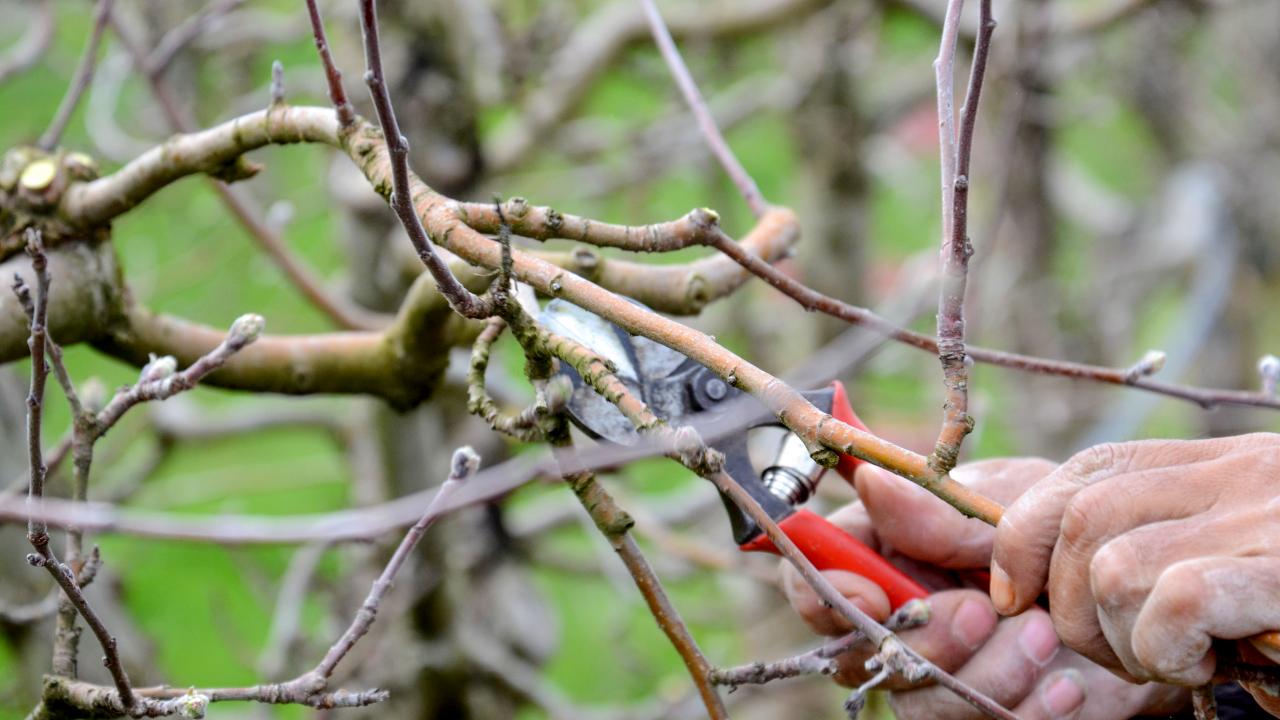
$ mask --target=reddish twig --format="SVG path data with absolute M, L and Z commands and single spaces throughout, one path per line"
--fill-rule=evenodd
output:
M 79 101 L 91 82 L 97 63 L 98 52 L 114 0 L 98 0 L 91 33 L 74 75 L 49 127 L 38 140 L 38 146 L 47 151 L 53 150 L 59 143 L 63 133 Z
M 356 115 L 352 106 L 348 100 L 342 80 L 342 76 L 333 59 L 328 43 L 321 14 L 316 0 L 306 0 L 309 17 L 316 48 L 324 69 L 330 101 L 333 105 L 341 127 L 349 127 L 354 123 Z
M 436 252 L 415 209 L 410 189 L 408 161 L 409 143 L 401 133 L 383 71 L 376 4 L 376 0 L 361 0 L 359 5 L 362 34 L 367 68 L 365 78 L 385 140 L 391 171 L 393 188 L 389 202 L 407 233 L 421 260 L 436 281 L 438 289 L 455 311 L 467 318 L 483 318 L 492 314 L 491 304 L 473 293 L 460 283 Z
M 939 53 L 934 63 L 937 87 L 937 104 L 939 123 L 943 226 L 941 279 L 937 320 L 937 343 L 946 391 L 943 423 L 929 463 L 939 473 L 949 472 L 956 464 L 961 443 L 973 426 L 973 419 L 968 413 L 968 368 L 966 364 L 964 305 L 969 259 L 973 252 L 967 229 L 969 173 L 976 116 L 994 24 L 988 0 L 981 2 L 980 25 L 959 132 L 955 127 L 954 104 L 954 66 L 963 0 L 950 0 L 945 16 Z
M 768 206 L 757 185 L 727 144 L 675 44 L 670 31 L 653 0 L 640 0 L 655 42 L 660 52 L 697 122 L 705 141 L 752 211 L 757 218 L 764 214 Z

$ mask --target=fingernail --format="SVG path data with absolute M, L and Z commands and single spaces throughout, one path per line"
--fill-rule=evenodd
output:
M 1009 576 L 994 560 L 990 567 L 990 597 L 998 613 L 1007 614 L 1013 610 L 1014 602 L 1014 594 Z
M 1068 717 L 1082 705 L 1085 698 L 1084 684 L 1082 675 L 1076 669 L 1067 669 L 1052 679 L 1042 692 L 1042 701 L 1050 716 L 1056 719 Z
M 973 600 L 966 600 L 958 609 L 954 615 L 951 624 L 951 631 L 954 638 L 970 650 L 975 650 L 983 644 L 994 630 L 997 620 L 996 616 L 984 602 Z
M 1049 618 L 1042 614 L 1037 614 L 1030 617 L 1019 633 L 1018 642 L 1025 656 L 1036 664 L 1042 666 L 1048 663 L 1054 657 L 1059 645 L 1059 640 Z

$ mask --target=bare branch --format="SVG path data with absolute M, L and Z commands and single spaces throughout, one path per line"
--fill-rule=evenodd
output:
M 654 0 L 640 0 L 653 36 L 661 54 L 695 118 L 707 144 L 756 217 L 763 215 L 767 208 L 767 204 L 753 178 L 749 175 L 723 137 L 703 97 L 676 46 L 669 29 L 664 22 Z
M 235 354 L 258 339 L 265 324 L 261 315 L 243 315 L 234 322 L 223 341 L 213 350 L 182 371 L 176 372 L 177 360 L 170 356 L 157 359 L 143 369 L 140 382 L 118 393 L 97 416 L 94 421 L 96 437 L 101 437 L 130 409 L 139 403 L 156 400 L 163 400 L 175 394 L 191 389 L 205 376 L 221 367 Z
M 707 710 L 708 716 L 714 720 L 727 719 L 728 714 L 711 678 L 713 668 L 704 655 L 651 567 L 629 532 L 634 522 L 597 481 L 593 472 L 578 470 L 580 463 L 570 447 L 566 445 L 558 449 L 557 454 L 566 480 L 590 515 L 597 528 L 618 554 L 635 582 L 656 622 L 681 657 Z M 568 427 L 562 427 L 566 437 Z
M 968 234 L 968 202 L 972 145 L 978 107 L 995 23 L 991 16 L 991 0 L 981 0 L 979 28 L 959 131 L 955 128 L 954 105 L 954 66 L 963 0 L 949 0 L 938 57 L 935 61 L 940 142 L 943 226 L 941 283 L 937 321 L 938 349 L 946 392 L 943 423 L 929 463 L 939 473 L 949 472 L 956 464 L 961 443 L 973 426 L 973 419 L 968 413 L 968 372 L 965 343 L 964 304 L 969 258 L 973 253 Z
M 441 514 L 439 508 L 458 488 L 475 475 L 479 467 L 480 459 L 471 448 L 465 447 L 455 451 L 452 461 L 450 475 L 440 487 L 420 519 L 408 532 L 388 562 L 381 575 L 374 583 L 367 597 L 350 625 L 311 673 L 328 681 L 338 664 L 373 624 L 383 597 L 389 590 L 396 574 L 412 552 L 423 535 Z
M 383 72 L 376 5 L 376 0 L 360 0 L 360 15 L 367 70 L 365 76 L 386 144 L 392 178 L 391 205 L 419 256 L 453 309 L 467 318 L 483 318 L 492 314 L 490 303 L 471 292 L 454 277 L 448 266 L 435 252 L 415 208 L 410 189 L 408 158 L 409 147 L 407 139 L 401 134 Z
M 114 0 L 98 0 L 90 36 L 75 73 L 48 129 L 42 134 L 37 143 L 40 148 L 49 151 L 53 150 L 59 143 L 63 133 L 80 99 L 90 84 L 97 64 L 99 47 L 109 18 Z
M 341 73 L 336 66 L 329 48 L 321 14 L 316 0 L 306 0 L 307 7 L 315 44 L 325 72 L 330 100 L 335 109 L 340 127 L 346 128 L 354 123 L 356 115 L 346 95 Z
M 260 218 L 249 202 L 233 188 L 211 176 L 211 185 L 226 208 L 301 294 L 319 310 L 333 320 L 339 327 L 347 329 L 377 329 L 386 325 L 386 319 L 357 306 L 326 289 L 318 275 L 290 250 L 281 235 Z M 163 82 L 162 72 L 164 68 L 150 65 L 141 45 L 115 17 L 110 17 L 117 36 L 132 58 L 135 66 L 144 74 L 164 116 L 174 131 L 188 133 L 194 129 L 194 122 L 169 93 Z M 228 174 L 229 167 L 243 174 L 252 174 L 256 169 L 244 165 L 240 156 L 220 165 L 207 167 L 202 170 L 216 177 Z M 287 106 L 280 104 L 268 108 L 268 117 L 288 110 Z
M 104 663 L 112 675 L 121 703 L 126 710 L 132 709 L 135 701 L 128 676 L 117 653 L 115 640 L 85 598 L 71 570 L 57 559 L 52 550 L 46 524 L 38 515 L 43 496 L 46 467 L 42 458 L 41 432 L 44 403 L 44 393 L 48 371 L 44 356 L 48 341 L 46 328 L 50 279 L 47 270 L 47 260 L 39 231 L 27 229 L 28 248 L 37 280 L 32 310 L 30 347 L 32 364 L 30 392 L 27 399 L 28 421 L 28 451 L 30 470 L 27 505 L 30 516 L 28 522 L 28 539 L 36 552 L 27 556 L 29 563 L 48 571 L 70 602 L 85 620 L 99 641 L 104 651 Z

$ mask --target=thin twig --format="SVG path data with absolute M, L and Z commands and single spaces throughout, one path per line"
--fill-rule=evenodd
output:
M 164 399 L 192 388 L 205 376 L 221 367 L 236 353 L 255 341 L 260 335 L 265 323 L 261 315 L 247 314 L 236 320 L 223 340 L 216 348 L 182 371 L 176 372 L 176 360 L 170 357 L 159 358 L 142 370 L 140 382 L 118 393 L 96 417 L 94 423 L 95 435 L 100 438 L 131 408 L 139 403 Z
M 676 46 L 669 29 L 663 20 L 654 0 L 640 0 L 655 42 L 697 122 L 705 141 L 756 217 L 762 216 L 767 209 L 767 204 L 754 180 L 742 165 L 725 140 Z
M 727 669 L 715 669 L 712 674 L 712 680 L 717 684 L 733 687 L 748 684 L 762 684 L 777 680 L 811 674 L 834 675 L 838 670 L 836 659 L 841 655 L 867 643 L 867 637 L 859 631 L 854 631 L 806 652 L 769 663 L 758 662 Z M 925 624 L 930 619 L 930 608 L 923 600 L 913 599 L 894 612 L 884 623 L 885 628 L 894 632 L 915 628 Z
M 90 36 L 73 77 L 49 127 L 38 140 L 38 146 L 47 151 L 53 150 L 59 143 L 63 133 L 79 101 L 91 82 L 97 63 L 98 50 L 109 18 L 114 0 L 98 0 Z
M 557 457 L 565 473 L 564 478 L 589 514 L 598 529 L 617 553 L 629 572 L 656 622 L 685 664 L 710 718 L 717 720 L 729 717 L 712 679 L 713 667 L 702 652 L 679 613 L 670 600 L 661 582 L 629 532 L 635 522 L 618 505 L 590 471 L 580 470 L 580 462 L 570 446 L 564 445 L 557 450 Z M 566 439 L 568 428 L 562 426 Z
M 373 584 L 367 597 L 346 631 L 331 647 L 312 674 L 327 681 L 332 675 L 336 667 L 351 649 L 368 631 L 375 619 L 382 600 L 391 587 L 396 574 L 411 554 L 424 533 L 440 516 L 439 508 L 461 486 L 475 474 L 479 466 L 480 459 L 471 448 L 466 447 L 456 450 L 452 459 L 450 476 L 444 482 L 419 520 L 407 533 L 378 578 Z
M 351 126 L 355 120 L 355 112 L 347 98 L 340 71 L 336 66 L 329 47 L 320 11 L 316 0 L 306 0 L 307 7 L 315 44 L 325 72 L 330 101 L 333 105 L 341 127 L 345 128 Z
M 436 281 L 438 289 L 455 311 L 467 318 L 483 318 L 492 314 L 491 304 L 473 293 L 460 283 L 436 252 L 414 207 L 414 200 L 410 193 L 408 160 L 409 146 L 407 139 L 401 134 L 383 71 L 376 4 L 376 0 L 360 0 L 360 20 L 367 68 L 365 78 L 384 135 L 391 168 L 393 188 L 390 203 L 420 258 Z
M 104 652 L 104 663 L 112 676 L 121 703 L 126 711 L 131 710 L 135 702 L 129 679 L 118 654 L 115 640 L 85 598 L 71 570 L 57 559 L 51 548 L 46 522 L 37 515 L 43 497 L 44 483 L 47 469 L 42 458 L 41 432 L 44 403 L 44 393 L 49 369 L 44 357 L 47 345 L 47 318 L 50 281 L 47 261 L 39 231 L 29 229 L 27 233 L 28 249 L 37 281 L 30 326 L 31 384 L 27 400 L 28 418 L 28 450 L 30 473 L 27 504 L 31 514 L 28 523 L 28 540 L 36 552 L 26 557 L 33 566 L 45 568 L 97 637 Z
M 943 226 L 941 257 L 942 264 L 937 321 L 938 350 L 946 391 L 943 423 L 929 463 L 936 471 L 944 474 L 956 465 L 962 440 L 973 428 L 973 419 L 968 413 L 968 368 L 966 362 L 964 315 L 964 298 L 967 282 L 968 264 L 972 251 L 967 229 L 969 173 L 974 128 L 991 36 L 994 29 L 989 0 L 982 1 L 979 33 L 959 132 L 955 126 L 954 103 L 954 68 L 963 0 L 948 0 L 939 52 L 934 63 L 937 87 Z
M 914 670 L 923 673 L 956 694 L 984 714 L 1002 720 L 1017 720 L 1017 716 L 1002 707 L 992 699 L 937 667 L 903 644 L 887 629 L 876 622 L 831 585 L 768 515 L 755 499 L 725 472 L 717 472 L 708 477 L 718 488 L 757 523 L 783 555 L 800 573 L 805 580 L 825 602 L 849 622 L 883 653 L 889 648 L 904 655 Z

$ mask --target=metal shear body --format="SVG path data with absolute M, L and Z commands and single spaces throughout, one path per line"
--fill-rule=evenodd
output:
M 549 329 L 580 342 L 613 363 L 620 380 L 649 405 L 656 415 L 672 425 L 691 424 L 712 440 L 707 444 L 725 456 L 725 471 L 749 493 L 819 570 L 839 569 L 853 572 L 872 580 L 885 591 L 893 609 L 928 594 L 927 590 L 876 553 L 873 549 L 816 514 L 800 507 L 813 493 L 827 470 L 812 459 L 800 438 L 788 431 L 782 438 L 771 465 L 760 473 L 752 463 L 747 441 L 750 429 L 781 424 L 759 401 L 731 386 L 716 373 L 678 352 L 642 337 L 634 337 L 602 318 L 562 300 L 552 300 L 539 317 Z M 586 385 L 573 369 L 563 364 L 559 372 L 571 380 L 574 390 L 566 409 L 577 426 L 595 438 L 627 446 L 638 441 L 638 433 L 618 409 Z M 760 527 L 726 497 L 722 497 L 736 541 L 742 551 L 779 553 Z M 851 407 L 843 385 L 837 381 L 826 387 L 801 393 L 818 408 L 843 421 L 865 429 Z M 851 483 L 854 473 L 863 460 L 841 455 L 836 471 Z

